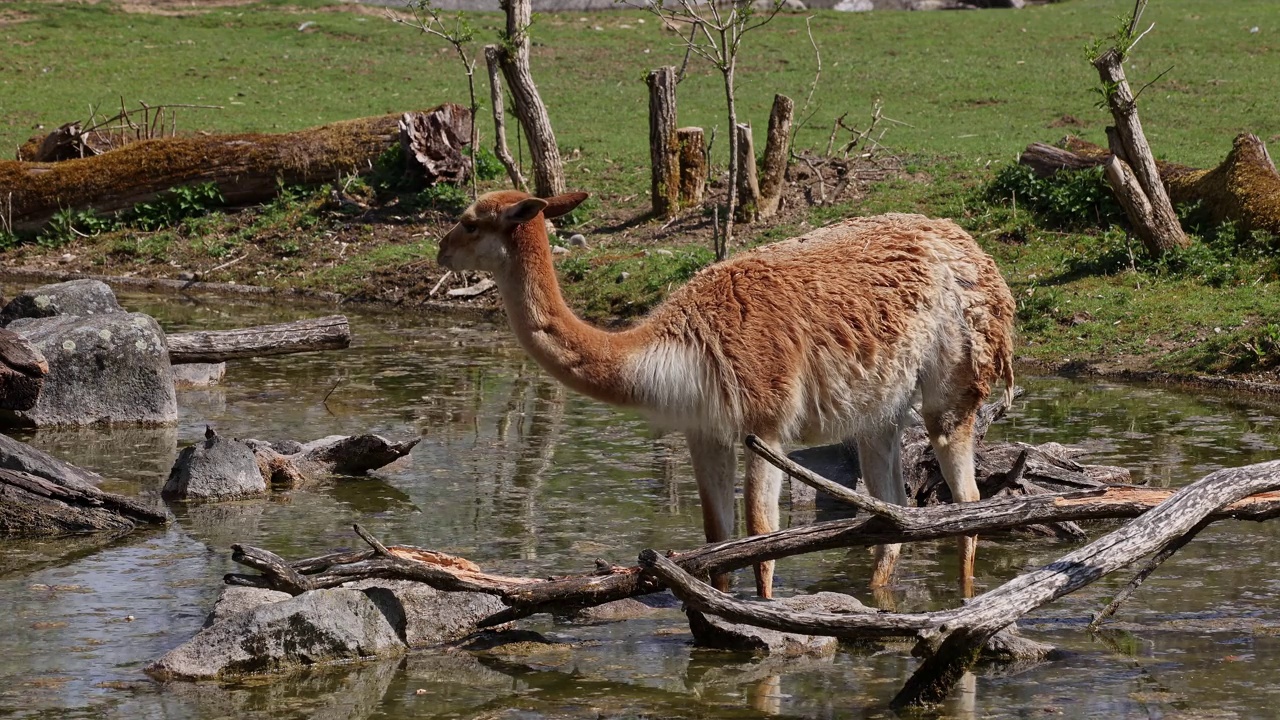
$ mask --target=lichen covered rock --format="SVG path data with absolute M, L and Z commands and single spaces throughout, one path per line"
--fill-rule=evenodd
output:
M 0 327 L 20 318 L 41 318 L 61 315 L 86 316 L 125 312 L 110 287 L 98 280 L 73 280 L 29 289 L 17 295 L 0 310 Z

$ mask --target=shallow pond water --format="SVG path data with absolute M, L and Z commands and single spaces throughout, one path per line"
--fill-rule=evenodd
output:
M 349 528 L 357 520 L 386 542 L 413 544 L 462 554 L 501 574 L 583 573 L 596 557 L 629 565 L 641 548 L 685 548 L 701 544 L 701 521 L 687 453 L 680 438 L 653 436 L 642 419 L 566 392 L 528 361 L 503 327 L 403 313 L 349 311 L 356 342 L 346 351 L 233 362 L 220 388 L 180 392 L 181 421 L 175 428 L 54 431 L 19 434 L 21 439 L 108 476 L 108 489 L 132 495 L 157 495 L 179 446 L 201 439 L 206 424 L 235 437 L 309 440 L 330 434 L 372 432 L 394 439 L 423 438 L 411 455 L 365 479 L 347 479 L 313 490 L 275 494 L 270 500 L 177 508 L 174 526 L 109 542 L 79 539 L 4 544 L 0 554 L 0 717 L 223 718 L 594 717 L 891 717 L 886 704 L 915 666 L 907 645 L 844 651 L 825 661 L 753 663 L 745 657 L 691 649 L 684 617 L 672 608 L 645 619 L 602 625 L 572 625 L 534 617 L 525 626 L 576 645 L 565 653 L 506 660 L 424 650 L 401 660 L 366 663 L 232 685 L 149 682 L 140 668 L 198 631 L 226 572 L 235 572 L 228 546 L 243 541 L 293 558 L 361 545 Z M 1121 573 L 1049 605 L 1020 624 L 1026 634 L 1070 651 L 1065 659 L 1029 667 L 980 668 L 936 714 L 945 717 L 1259 717 L 1280 705 L 1280 578 L 1277 524 L 1218 523 L 1168 562 L 1121 611 L 1112 630 L 1096 638 L 1083 631 L 1088 618 L 1128 577 Z M 1260 401 L 1090 380 L 1021 378 L 1028 392 L 990 438 L 1081 445 L 1089 462 L 1123 465 L 1151 484 L 1178 487 L 1215 469 L 1274 458 L 1280 445 L 1276 408 Z M 284 301 L 258 306 L 211 298 L 192 300 L 124 295 L 126 308 L 154 313 L 168 329 L 233 327 L 329 314 L 333 309 Z M 901 611 L 955 606 L 953 544 L 942 541 L 906 548 L 892 599 Z M 859 549 L 782 560 L 777 568 L 780 592 L 843 591 L 868 601 L 869 552 Z M 989 588 L 1071 549 L 1062 542 L 982 538 L 977 576 Z M 749 572 L 737 584 L 748 591 Z

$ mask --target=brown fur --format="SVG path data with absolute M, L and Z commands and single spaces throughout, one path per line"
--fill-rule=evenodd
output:
M 857 438 L 869 489 L 881 499 L 904 503 L 897 442 L 910 400 L 919 386 L 926 426 L 954 496 L 961 501 L 976 499 L 972 465 L 974 414 L 998 380 L 1011 389 L 1013 300 L 993 261 L 954 223 L 911 214 L 856 218 L 741 255 L 703 270 L 637 327 L 610 334 L 578 320 L 564 302 L 557 283 L 543 217 L 567 213 L 586 196 L 574 193 L 544 201 L 508 190 L 480 197 L 441 242 L 440 262 L 451 267 L 493 271 L 513 328 L 524 346 L 544 368 L 573 389 L 609 403 L 639 407 L 689 436 L 709 541 L 724 540 L 732 526 L 734 447 L 750 432 L 775 446 L 788 441 Z M 753 534 L 776 529 L 779 476 L 753 455 L 747 461 L 746 497 L 748 530 Z M 887 581 L 897 550 L 878 553 L 875 581 Z M 772 562 L 757 568 L 757 588 L 766 598 L 771 592 Z

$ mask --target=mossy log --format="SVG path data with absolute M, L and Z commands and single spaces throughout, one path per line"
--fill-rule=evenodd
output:
M 1244 132 L 1235 138 L 1232 149 L 1221 164 L 1211 169 L 1199 169 L 1169 162 L 1156 162 L 1162 182 L 1175 205 L 1199 203 L 1200 209 L 1212 222 L 1234 221 L 1245 231 L 1261 230 L 1280 236 L 1280 176 L 1262 140 L 1254 134 Z M 1107 149 L 1074 137 L 1067 137 L 1056 147 L 1038 143 L 1030 144 L 1018 160 L 1043 177 L 1064 169 L 1076 170 L 1105 164 L 1112 155 Z
M 152 199 L 172 188 L 214 181 L 227 205 L 251 204 L 274 198 L 281 184 L 318 184 L 337 181 L 341 176 L 368 173 L 381 153 L 398 142 L 400 113 L 334 123 L 291 133 L 271 134 L 192 135 L 139 141 L 100 155 L 49 163 L 0 161 L 0 186 L 12 193 L 11 223 L 16 232 L 40 230 L 57 212 L 68 209 L 112 213 Z

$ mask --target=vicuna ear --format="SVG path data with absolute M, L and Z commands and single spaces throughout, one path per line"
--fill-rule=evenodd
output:
M 503 212 L 503 218 L 509 222 L 516 224 L 520 224 L 531 220 L 547 207 L 547 201 L 540 198 L 532 197 L 521 201 L 514 205 L 507 207 Z
M 589 196 L 587 193 L 579 192 L 567 193 L 547 199 L 547 206 L 544 210 L 544 216 L 549 219 L 562 216 L 572 211 Z

